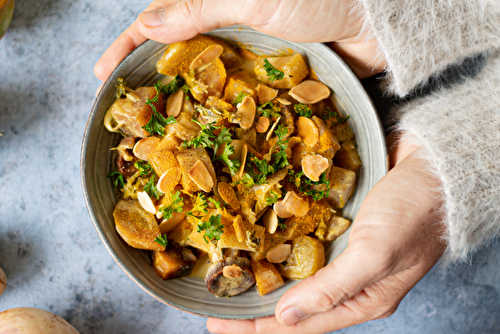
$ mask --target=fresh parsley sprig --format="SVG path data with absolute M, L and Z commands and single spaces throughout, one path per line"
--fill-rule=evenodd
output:
M 267 75 L 270 82 L 274 82 L 276 80 L 280 80 L 284 79 L 284 72 L 281 71 L 277 69 L 269 62 L 267 58 L 265 58 L 264 61 L 264 71 L 265 69 Z
M 288 158 L 286 154 L 286 150 L 288 146 L 288 141 L 284 141 L 284 136 L 289 132 L 285 124 L 281 124 L 274 131 L 278 138 L 277 144 L 279 151 L 271 155 L 274 160 L 273 166 L 274 170 L 278 170 L 286 167 L 289 165 Z
M 172 116 L 166 118 L 157 111 L 154 103 L 158 103 L 159 96 L 161 92 L 161 80 L 154 85 L 156 92 L 155 98 L 151 99 L 147 99 L 146 104 L 150 106 L 152 110 L 151 118 L 148 123 L 144 126 L 142 128 L 147 131 L 150 135 L 157 134 L 164 137 L 165 132 L 165 128 L 167 125 L 177 123 L 176 119 Z
M 197 148 L 198 147 L 211 148 L 214 146 L 214 142 L 212 139 L 216 137 L 213 131 L 219 128 L 213 123 L 203 124 L 193 119 L 191 121 L 197 124 L 202 128 L 198 136 L 189 141 L 183 141 L 182 146 L 186 148 L 191 147 Z
M 205 231 L 203 238 L 208 243 L 214 240 L 220 240 L 220 236 L 222 235 L 224 226 L 221 222 L 221 214 L 216 215 L 211 215 L 208 221 L 201 221 L 197 226 L 197 232 L 200 233 Z
M 119 189 L 123 189 L 125 185 L 124 179 L 123 175 L 120 172 L 116 171 L 112 171 L 114 172 L 110 172 L 107 176 L 108 178 L 112 178 L 116 176 L 116 178 L 113 182 L 114 186 L 118 188 Z
M 280 197 L 276 191 L 270 190 L 268 194 L 270 195 L 268 196 L 270 197 L 266 198 L 266 205 L 272 205 L 278 201 Z
M 161 91 L 165 94 L 172 94 L 178 91 L 185 83 L 185 81 L 178 75 L 176 75 L 168 84 L 161 87 Z
M 178 212 L 178 213 L 182 212 L 183 206 L 184 205 L 182 197 L 180 197 L 180 191 L 178 191 L 174 193 L 172 192 L 171 202 L 168 206 L 162 207 L 158 210 L 162 213 L 163 218 L 168 220 L 172 218 L 174 212 Z
M 271 101 L 262 104 L 258 106 L 257 111 L 261 117 L 279 117 L 280 115 L 281 110 L 279 106 Z
M 337 112 L 331 111 L 329 107 L 325 109 L 325 114 L 323 118 L 324 121 L 330 126 L 343 123 L 347 121 L 350 117 L 350 116 L 343 117 Z
M 236 106 L 237 105 L 240 103 L 241 103 L 245 96 L 249 96 L 249 94 L 245 92 L 241 91 L 242 92 L 239 92 L 237 96 L 231 103 Z
M 168 235 L 164 234 L 159 237 L 155 238 L 155 240 L 153 240 L 162 246 L 165 247 L 168 245 L 168 241 L 167 236 Z
M 213 147 L 214 153 L 214 160 L 216 155 L 216 154 L 220 146 L 224 144 L 228 144 L 232 142 L 232 138 L 229 129 L 222 126 L 219 134 L 215 139 Z
M 158 175 L 157 177 L 156 173 L 153 173 L 150 178 L 148 182 L 144 187 L 144 191 L 151 197 L 153 197 L 153 196 L 157 199 L 159 199 L 162 195 L 162 193 L 157 189 L 156 184 L 158 180 Z
M 148 161 L 140 160 L 133 164 L 139 170 L 140 174 L 140 176 L 145 176 L 149 175 L 153 171 L 152 167 Z
M 223 151 L 220 156 L 215 159 L 214 160 L 214 161 L 219 160 L 225 163 L 228 167 L 232 175 L 233 174 L 234 175 L 238 173 L 241 166 L 241 162 L 238 160 L 233 160 L 228 157 L 233 154 L 235 151 L 234 147 L 229 143 L 226 143 L 224 147 Z
M 305 195 L 312 197 L 314 201 L 318 201 L 328 196 L 330 188 L 330 182 L 326 176 L 326 172 L 322 173 L 318 182 L 314 182 L 304 175 L 303 171 L 297 172 L 290 170 L 289 173 L 291 177 L 289 178 L 289 182 L 295 185 L 299 191 Z M 322 187 L 318 187 L 325 190 L 317 190 L 318 186 Z
M 300 103 L 296 105 L 294 105 L 294 111 L 300 116 L 308 118 L 311 118 L 312 114 L 312 111 L 307 105 Z

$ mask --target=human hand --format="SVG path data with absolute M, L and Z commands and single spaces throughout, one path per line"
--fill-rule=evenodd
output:
M 278 0 L 261 1 L 257 0 L 157 0 L 152 2 L 134 23 L 117 38 L 103 55 L 94 68 L 95 75 L 101 80 L 105 80 L 124 57 L 148 38 L 163 43 L 171 43 L 189 39 L 200 33 L 204 33 L 220 27 L 236 24 L 248 25 L 257 30 L 270 35 L 297 42 L 336 42 L 333 46 L 360 77 L 366 77 L 379 72 L 385 67 L 385 60 L 376 58 L 375 56 L 378 45 L 375 39 L 357 38 L 362 26 L 362 10 L 353 8 L 362 4 L 356 0 L 333 0 L 326 2 L 319 0 L 290 0 L 286 1 Z
M 215 319 L 208 319 L 207 324 L 208 331 L 220 333 L 322 333 L 389 316 L 394 312 L 402 299 L 417 282 L 427 273 L 438 260 L 444 251 L 445 245 L 441 237 L 443 232 L 440 209 L 439 194 L 436 190 L 440 183 L 429 171 L 424 160 L 419 157 L 419 149 L 404 140 L 391 149 L 391 165 L 395 167 L 375 185 L 363 202 L 352 227 L 348 246 L 341 255 L 314 275 L 304 280 L 285 293 L 276 306 L 275 317 L 244 321 L 235 321 Z

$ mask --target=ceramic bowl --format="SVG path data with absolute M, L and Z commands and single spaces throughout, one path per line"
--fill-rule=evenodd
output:
M 152 41 L 147 41 L 136 49 L 121 62 L 105 83 L 94 104 L 85 131 L 81 155 L 81 179 L 85 199 L 91 218 L 102 241 L 114 259 L 130 278 L 148 293 L 159 300 L 176 308 L 198 315 L 230 319 L 249 319 L 272 315 L 279 297 L 299 281 L 289 280 L 282 288 L 261 297 L 254 288 L 238 296 L 230 298 L 219 298 L 208 292 L 202 279 L 194 278 L 185 278 L 163 281 L 156 274 L 152 268 L 146 252 L 129 247 L 119 236 L 115 229 L 112 213 L 117 200 L 114 187 L 106 175 L 113 169 L 113 152 L 109 149 L 117 144 L 118 136 L 107 131 L 103 125 L 104 115 L 115 99 L 115 85 L 118 78 L 123 77 L 130 87 L 134 88 L 153 84 L 161 77 L 156 73 L 155 64 L 168 46 Z M 377 114 L 369 98 L 355 76 L 340 58 L 323 44 L 303 44 L 290 42 L 275 38 L 242 26 L 233 26 L 216 30 L 208 34 L 222 39 L 231 44 L 236 42 L 240 46 L 248 47 L 255 52 L 269 55 L 292 50 L 303 55 L 320 81 L 328 85 L 334 92 L 334 102 L 343 113 L 350 116 L 348 122 L 354 132 L 360 156 L 363 164 L 357 175 L 357 183 L 355 192 L 344 209 L 344 216 L 353 220 L 363 199 L 369 190 L 387 171 L 387 155 L 384 136 Z M 327 261 L 331 262 L 347 246 L 348 232 L 326 248 Z

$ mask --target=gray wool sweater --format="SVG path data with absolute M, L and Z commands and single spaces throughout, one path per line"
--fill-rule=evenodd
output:
M 429 161 L 432 170 L 442 182 L 448 246 L 444 256 L 446 263 L 467 259 L 471 252 L 499 235 L 500 231 L 500 0 L 362 0 L 366 18 L 380 44 L 380 51 L 386 59 L 388 64 L 385 86 L 387 92 L 403 97 L 423 85 L 431 79 L 435 80 L 448 66 L 459 64 L 467 58 L 481 54 L 486 61 L 482 70 L 472 78 L 466 78 L 451 86 L 444 86 L 431 94 L 399 106 L 392 111 L 398 130 L 414 136 L 417 145 L 423 148 L 423 157 Z

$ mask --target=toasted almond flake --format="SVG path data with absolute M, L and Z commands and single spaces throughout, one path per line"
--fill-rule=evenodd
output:
M 133 149 L 133 152 L 136 157 L 142 160 L 149 161 L 148 156 L 151 153 L 155 151 L 160 141 L 160 138 L 153 136 L 145 138 L 144 138 L 138 141 L 135 145 Z
M 264 214 L 262 218 L 263 224 L 269 234 L 274 234 L 278 226 L 278 218 L 276 213 L 273 209 L 269 208 L 268 208 Z
M 305 80 L 290 90 L 288 94 L 301 103 L 306 104 L 313 104 L 318 102 L 329 97 L 330 95 L 330 91 L 328 87 L 322 83 L 318 81 L 312 80 Z
M 178 167 L 174 167 L 167 169 L 159 179 L 157 184 L 156 186 L 159 191 L 165 194 L 170 192 L 174 190 L 175 186 L 179 183 L 182 173 L 180 168 Z
M 239 242 L 244 242 L 246 239 L 246 231 L 245 227 L 243 223 L 242 217 L 239 215 L 237 215 L 233 220 L 233 226 L 235 233 L 236 236 Z
M 263 116 L 259 117 L 255 128 L 258 133 L 265 133 L 268 129 L 270 125 L 270 121 L 268 117 L 261 117 Z
M 218 182 L 218 184 L 217 188 L 219 196 L 221 197 L 223 201 L 229 205 L 230 205 L 233 210 L 239 210 L 240 208 L 240 204 L 238 200 L 237 196 L 234 190 L 228 183 L 224 182 Z
M 274 204 L 273 209 L 277 216 L 281 218 L 289 218 L 293 216 L 294 215 L 287 211 L 283 203 L 283 200 L 279 200 Z
M 185 100 L 184 94 L 185 96 L 185 94 L 183 90 L 179 89 L 178 91 L 170 95 L 167 100 L 167 106 L 166 108 L 167 116 L 171 116 L 175 117 L 179 116 Z
M 139 202 L 143 208 L 145 210 L 150 213 L 154 214 L 156 213 L 156 209 L 154 204 L 149 195 L 144 191 L 137 193 L 137 197 Z
M 266 255 L 267 260 L 271 263 L 281 263 L 285 261 L 291 253 L 293 247 L 289 244 L 279 244 L 268 251 Z
M 298 217 L 302 217 L 306 215 L 309 211 L 310 207 L 308 200 L 303 198 L 298 195 L 293 191 L 288 191 L 283 200 L 283 204 L 285 211 L 290 213 L 292 215 Z
M 293 104 L 290 101 L 284 98 L 277 98 L 276 100 L 282 104 L 282 105 L 287 106 Z
M 267 140 L 268 142 L 271 137 L 281 118 L 281 117 L 282 116 L 278 117 L 274 124 L 273 124 L 271 128 L 268 132 L 266 136 L 266 142 Z
M 308 155 L 303 157 L 301 163 L 304 174 L 311 180 L 315 182 L 319 181 L 321 174 L 327 170 L 329 166 L 329 160 L 321 155 Z
M 223 48 L 221 45 L 216 44 L 212 45 L 211 45 L 204 50 L 194 59 L 190 65 L 190 69 L 193 70 L 198 69 L 213 62 L 214 61 L 223 53 Z
M 244 173 L 247 156 L 248 150 L 248 145 L 246 144 L 244 144 L 242 148 L 240 159 L 241 164 L 239 172 L 239 176 L 240 178 L 242 177 Z
M 277 97 L 278 91 L 278 90 L 269 87 L 265 85 L 258 84 L 256 89 L 260 105 L 261 104 L 266 103 L 272 100 Z
M 230 279 L 238 278 L 242 276 L 243 276 L 243 272 L 242 268 L 234 264 L 232 265 L 231 265 L 223 267 L 223 271 L 222 272 L 224 277 Z
M 254 122 L 256 111 L 256 106 L 255 102 L 251 96 L 245 96 L 240 104 L 237 105 L 237 109 L 236 116 L 240 118 L 240 127 L 246 130 L 251 128 Z
M 317 125 L 310 119 L 302 116 L 298 118 L 296 124 L 297 126 L 298 136 L 303 139 L 304 143 L 310 147 L 315 146 L 319 139 L 319 131 Z
M 211 191 L 214 185 L 214 182 L 211 176 L 203 162 L 201 160 L 197 160 L 193 167 L 187 172 L 192 181 L 201 189 L 207 193 Z

